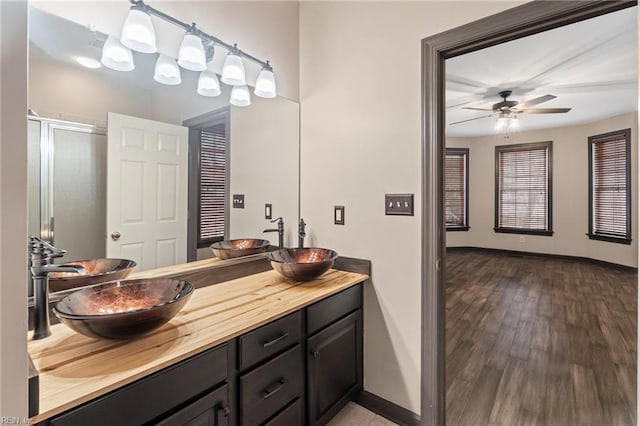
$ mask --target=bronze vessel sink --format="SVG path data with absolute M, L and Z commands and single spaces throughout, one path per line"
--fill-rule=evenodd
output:
M 280 274 L 289 279 L 297 281 L 308 281 L 317 278 L 323 274 L 333 266 L 335 260 L 339 255 L 333 250 L 321 248 L 292 248 L 290 249 L 282 249 L 268 253 L 267 256 L 271 262 L 272 267 Z
M 265 252 L 270 244 L 270 240 L 258 239 L 234 239 L 232 240 L 227 240 L 213 243 L 210 247 L 216 257 L 223 259 L 228 259 L 238 257 L 251 255 Z
M 112 281 L 124 279 L 131 273 L 136 266 L 136 262 L 131 260 L 110 258 L 73 261 L 61 264 L 62 265 L 70 264 L 84 266 L 85 273 L 65 272 L 52 272 L 48 274 L 49 280 L 49 291 L 54 292 Z
M 75 331 L 89 337 L 112 339 L 129 339 L 143 335 L 165 324 L 179 312 L 193 293 L 194 288 L 192 284 L 183 280 L 159 278 L 157 279 L 138 279 L 109 282 L 81 289 L 65 297 L 56 304 L 53 311 L 62 322 Z

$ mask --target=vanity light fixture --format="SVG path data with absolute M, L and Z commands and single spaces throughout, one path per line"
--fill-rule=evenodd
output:
M 261 97 L 266 98 L 272 98 L 276 96 L 276 85 L 275 80 L 272 69 L 268 60 L 267 65 L 263 67 L 258 76 L 255 87 L 254 94 Z
M 178 65 L 185 69 L 193 71 L 204 71 L 206 68 L 206 56 L 203 44 L 201 38 L 196 35 L 191 31 L 189 31 L 185 34 L 179 49 L 178 60 Z M 195 25 L 193 27 L 195 30 Z
M 250 95 L 249 91 L 246 85 L 242 86 L 234 86 L 231 92 L 230 103 L 232 105 L 240 107 L 245 107 L 251 105 Z
M 242 86 L 246 85 L 245 72 L 244 66 L 241 58 L 237 52 L 237 46 L 234 45 L 233 49 L 229 51 L 225 60 L 222 71 L 221 81 L 226 84 L 234 86 Z
M 123 45 L 119 40 L 109 35 L 103 47 L 101 61 L 102 64 L 107 67 L 117 71 L 132 71 L 135 67 L 131 50 Z
M 156 37 L 154 28 L 149 15 L 143 5 L 134 3 L 130 10 L 123 26 L 121 41 L 123 45 L 129 48 L 142 53 L 154 53 L 157 51 L 156 44 Z
M 191 71 L 201 71 L 197 92 L 203 96 L 216 96 L 220 94 L 220 83 L 216 74 L 207 70 L 207 64 L 211 59 L 214 46 L 222 47 L 228 51 L 220 81 L 233 87 L 230 104 L 238 106 L 248 106 L 251 102 L 245 74 L 243 58 L 259 64 L 262 68 L 255 85 L 254 95 L 266 98 L 276 97 L 276 85 L 272 67 L 268 61 L 263 61 L 239 49 L 236 44 L 232 45 L 204 32 L 193 23 L 189 25 L 144 3 L 144 0 L 130 0 L 131 6 L 123 27 L 121 41 L 109 36 L 103 48 L 101 63 L 117 71 L 129 71 L 134 69 L 132 50 L 143 53 L 156 53 L 156 35 L 150 16 L 159 18 L 180 28 L 186 32 L 180 47 L 177 61 L 161 53 L 156 64 L 154 79 L 162 84 L 180 84 L 181 80 L 178 66 Z
M 154 73 L 154 80 L 160 83 L 168 85 L 177 85 L 182 83 L 180 69 L 175 59 L 163 54 L 160 54 L 156 63 Z
M 198 81 L 197 89 L 197 93 L 203 96 L 211 97 L 215 97 L 221 94 L 220 82 L 219 82 L 217 74 L 209 70 L 201 71 Z

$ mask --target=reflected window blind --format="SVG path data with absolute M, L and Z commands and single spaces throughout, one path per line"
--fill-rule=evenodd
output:
M 446 226 L 450 228 L 461 227 L 467 226 L 466 200 L 467 196 L 466 174 L 468 173 L 466 169 L 468 150 L 464 149 L 446 149 L 445 170 L 445 216 Z
M 201 130 L 200 161 L 200 242 L 224 238 L 225 224 L 225 203 L 226 147 L 225 125 L 221 124 Z
M 624 239 L 630 238 L 630 160 L 628 132 L 621 131 L 589 138 L 591 159 L 591 234 L 606 236 Z
M 497 178 L 497 229 L 533 231 L 546 232 L 550 231 L 550 180 L 549 173 L 550 143 L 542 143 L 505 146 L 496 146 Z

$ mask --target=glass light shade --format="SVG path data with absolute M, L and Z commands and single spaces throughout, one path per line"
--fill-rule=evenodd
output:
M 510 129 L 514 130 L 519 128 L 520 126 L 519 118 L 515 115 L 514 114 L 511 118 L 510 125 L 509 124 Z
M 132 71 L 135 67 L 131 50 L 123 45 L 119 40 L 109 35 L 103 47 L 101 59 L 101 63 L 108 68 L 119 71 Z
M 185 69 L 193 71 L 204 71 L 206 68 L 206 56 L 202 40 L 194 34 L 186 33 L 180 46 L 178 58 L 178 64 Z
M 149 15 L 144 11 L 137 9 L 130 9 L 129 13 L 123 26 L 121 41 L 123 45 L 139 52 L 146 53 L 154 53 L 157 51 L 156 44 L 156 37 L 154 28 Z
M 227 56 L 224 63 L 222 70 L 221 81 L 226 84 L 234 86 L 242 86 L 246 85 L 245 75 L 245 71 L 242 60 L 240 56 L 230 51 Z
M 230 104 L 240 107 L 245 107 L 250 105 L 251 103 L 250 97 L 250 93 L 246 85 L 242 86 L 234 86 L 231 92 L 230 100 Z
M 495 123 L 494 129 L 497 131 L 501 131 L 505 129 L 506 129 L 507 125 L 507 117 L 506 117 L 501 114 L 497 119 Z
M 197 89 L 197 93 L 203 96 L 212 97 L 217 96 L 221 94 L 220 83 L 217 76 L 214 72 L 207 70 L 201 72 L 198 81 Z
M 255 95 L 260 97 L 267 98 L 274 98 L 276 95 L 276 85 L 274 77 L 273 71 L 269 69 L 263 68 L 260 72 L 257 79 L 254 92 Z
M 164 54 L 160 54 L 156 63 L 155 67 L 154 76 L 154 80 L 160 83 L 168 85 L 177 85 L 181 83 L 181 75 L 180 70 L 175 60 Z

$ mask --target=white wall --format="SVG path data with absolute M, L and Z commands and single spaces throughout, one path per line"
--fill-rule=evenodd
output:
M 27 240 L 27 126 L 26 118 L 27 100 L 27 12 L 26 1 L 1 1 L 0 6 L 0 192 L 0 417 L 25 417 L 27 413 L 27 309 L 26 305 L 27 291 L 27 258 L 26 254 Z
M 469 222 L 471 229 L 467 232 L 446 232 L 447 246 L 469 246 L 557 254 L 591 258 L 631 266 L 637 266 L 637 238 L 633 237 L 630 245 L 591 240 L 585 235 L 588 231 L 588 137 L 617 130 L 631 128 L 632 188 L 632 201 L 638 197 L 637 174 L 637 113 L 634 112 L 583 125 L 517 133 L 509 142 L 496 135 L 471 138 L 447 138 L 447 147 L 466 147 L 470 149 L 469 160 Z M 553 140 L 553 167 L 552 171 L 553 189 L 552 211 L 554 236 L 540 236 L 497 233 L 493 232 L 495 209 L 495 173 L 494 162 L 496 145 L 546 141 Z M 632 233 L 637 234 L 638 213 L 635 207 L 632 211 Z
M 230 194 L 245 194 L 245 209 L 230 208 L 230 238 L 260 238 L 270 240 L 273 245 L 278 245 L 278 233 L 262 233 L 263 230 L 277 228 L 276 224 L 264 219 L 264 204 L 272 204 L 272 218 L 282 217 L 285 225 L 285 247 L 297 246 L 297 235 L 299 176 L 299 104 L 285 99 L 256 99 L 249 108 L 232 107 L 230 130 L 233 143 L 230 149 Z
M 237 43 L 239 48 L 258 58 L 270 61 L 274 68 L 279 94 L 289 99 L 298 100 L 299 82 L 299 47 L 298 2 L 290 1 L 164 1 L 148 3 L 159 10 L 187 23 L 196 22 L 201 29 L 229 43 Z M 85 2 L 44 0 L 31 0 L 30 4 L 40 9 L 105 33 L 119 36 L 129 9 L 129 3 L 125 1 L 90 1 Z M 175 58 L 184 33 L 181 29 L 152 17 L 155 26 L 158 50 Z M 245 61 L 248 82 L 254 82 L 259 70 L 259 66 Z
M 443 2 L 302 2 L 300 7 L 301 191 L 301 214 L 307 223 L 312 244 L 336 249 L 340 255 L 372 259 L 372 285 L 365 288 L 365 389 L 417 413 L 420 409 L 420 282 L 421 256 L 420 240 L 421 138 L 421 39 L 514 6 L 517 2 Z M 384 216 L 384 193 L 416 193 L 416 210 L 414 217 Z M 333 205 L 345 205 L 345 226 L 333 225 Z

